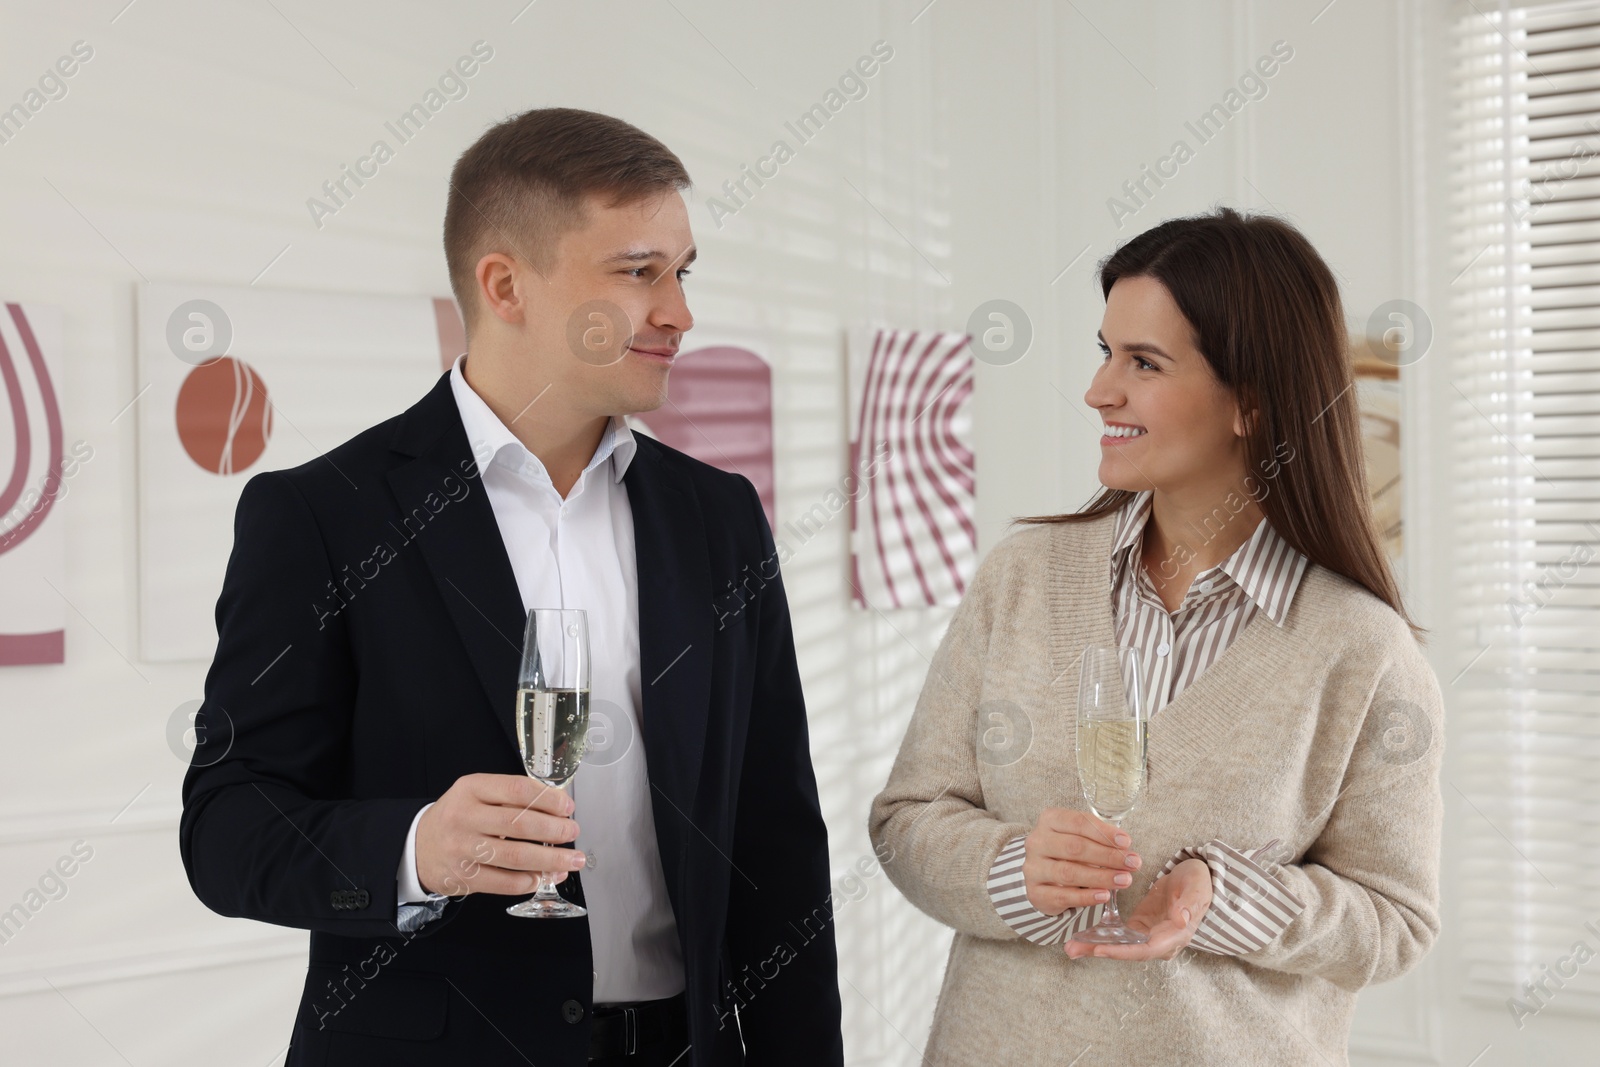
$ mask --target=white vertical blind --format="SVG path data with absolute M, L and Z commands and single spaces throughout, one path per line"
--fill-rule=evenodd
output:
M 1586 964 L 1572 952 L 1580 940 L 1600 954 L 1600 239 L 1600 1 L 1516 4 L 1463 0 L 1451 15 L 1451 271 L 1453 487 L 1458 616 L 1466 648 L 1453 689 L 1452 745 L 1462 754 L 1462 775 L 1446 787 L 1447 798 L 1460 804 L 1466 826 L 1462 916 L 1469 993 L 1504 1003 L 1513 997 L 1527 1010 L 1600 1014 L 1600 959 Z

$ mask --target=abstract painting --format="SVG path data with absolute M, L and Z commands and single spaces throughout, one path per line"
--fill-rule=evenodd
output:
M 150 661 L 206 660 L 215 649 L 214 609 L 232 544 L 234 511 L 242 486 L 256 472 L 300 465 L 412 405 L 426 393 L 464 347 L 459 319 L 450 300 L 163 283 L 141 286 L 138 293 L 137 384 L 139 503 L 140 651 Z
M 967 334 L 882 328 L 869 331 L 849 345 L 849 469 L 845 480 L 850 507 L 851 586 L 857 607 L 892 608 L 952 606 L 959 602 L 976 568 L 975 471 L 972 438 L 973 355 Z
M 6 302 L 0 317 L 0 448 L 0 666 L 64 663 L 64 519 L 61 505 L 79 468 L 92 457 L 93 449 L 80 440 L 69 447 L 64 440 L 61 400 L 58 390 L 61 377 L 62 315 L 58 307 Z

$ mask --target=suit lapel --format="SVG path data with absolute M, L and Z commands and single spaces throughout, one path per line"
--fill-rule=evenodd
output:
M 388 480 L 404 517 L 412 515 L 414 524 L 396 532 L 421 553 L 470 658 L 489 705 L 520 761 L 515 725 L 515 696 L 525 616 L 514 573 L 457 410 L 447 371 L 429 394 L 403 415 L 391 447 L 415 458 L 389 472 Z M 446 491 L 453 488 L 458 499 L 450 499 Z M 458 483 L 470 488 L 463 498 Z M 426 523 L 415 533 L 417 519 Z
M 664 796 L 684 819 L 691 818 L 701 768 L 711 690 L 712 607 L 710 573 L 705 530 L 698 501 L 687 477 L 654 440 L 638 433 L 638 449 L 624 477 L 633 516 L 637 567 L 642 730 L 652 791 Z M 678 822 L 657 820 L 658 831 Z

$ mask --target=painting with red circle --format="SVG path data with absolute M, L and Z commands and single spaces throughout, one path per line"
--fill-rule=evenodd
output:
M 226 355 L 190 371 L 178 392 L 175 417 L 179 438 L 187 454 L 195 463 L 214 474 L 227 475 L 242 472 L 259 459 L 266 447 L 272 431 L 272 412 L 265 384 L 257 372 L 241 360 Z

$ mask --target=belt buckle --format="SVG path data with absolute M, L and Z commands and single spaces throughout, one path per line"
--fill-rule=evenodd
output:
M 637 1042 L 638 1030 L 636 1009 L 626 1006 L 623 1010 L 625 1035 L 625 1054 L 631 1056 L 637 1053 Z

